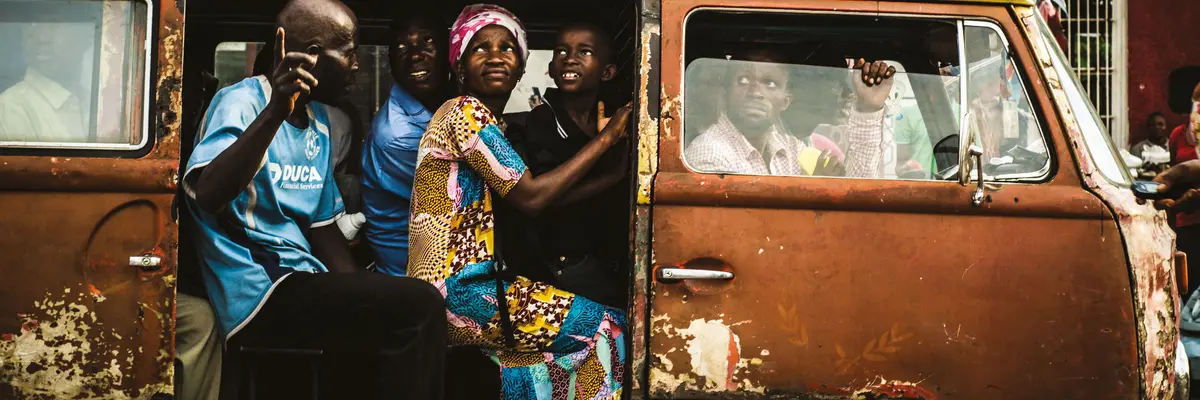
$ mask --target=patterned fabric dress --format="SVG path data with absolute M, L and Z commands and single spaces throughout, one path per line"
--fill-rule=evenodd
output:
M 542 283 L 520 278 L 515 282 L 505 282 L 507 303 L 518 348 L 506 348 L 495 292 L 496 284 L 492 277 L 494 243 L 493 192 L 503 198 L 528 169 L 503 135 L 503 123 L 474 97 L 459 97 L 444 104 L 436 113 L 420 143 L 413 196 L 408 276 L 432 282 L 446 296 L 449 342 L 454 345 L 479 346 L 500 365 L 504 400 L 533 399 L 615 399 L 620 397 L 625 357 L 624 337 L 625 313 Z

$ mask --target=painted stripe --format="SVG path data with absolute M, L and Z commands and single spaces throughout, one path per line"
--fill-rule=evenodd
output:
M 211 162 L 205 162 L 193 166 L 187 169 L 184 174 L 182 182 L 185 193 L 193 200 L 195 200 L 196 196 L 194 188 L 188 183 L 188 176 L 194 171 L 202 168 L 208 165 Z

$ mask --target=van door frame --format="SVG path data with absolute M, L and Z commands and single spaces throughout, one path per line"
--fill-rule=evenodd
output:
M 127 208 L 146 206 L 156 212 L 155 220 L 145 222 L 155 227 L 156 232 L 145 233 L 157 239 L 146 255 L 159 258 L 159 266 L 140 269 L 136 280 L 138 307 L 127 311 L 137 314 L 137 321 L 121 321 L 125 327 L 136 326 L 137 337 L 125 340 L 95 332 L 90 336 L 67 337 L 72 341 L 87 343 L 97 350 L 121 341 L 125 347 L 131 340 L 138 345 L 134 356 L 115 358 L 112 364 L 96 364 L 102 359 L 76 360 L 71 365 L 41 366 L 45 368 L 81 368 L 89 373 L 104 370 L 116 374 L 122 387 L 99 386 L 78 388 L 79 393 L 122 393 L 131 398 L 159 398 L 174 393 L 175 274 L 177 241 L 177 215 L 173 198 L 178 192 L 179 131 L 182 101 L 182 72 L 186 0 L 145 0 L 150 6 L 150 26 L 146 26 L 150 47 L 147 73 L 150 82 L 148 100 L 137 113 L 149 117 L 139 125 L 145 127 L 149 145 L 143 153 L 126 153 L 113 156 L 108 153 L 83 150 L 51 150 L 7 151 L 0 158 L 0 192 L 59 192 L 93 194 L 132 194 L 133 206 L 110 210 L 100 223 Z M 72 281 L 76 268 L 93 268 L 99 263 L 106 268 L 127 270 L 125 254 L 103 254 L 104 260 L 83 258 L 80 265 L 44 265 L 48 274 L 59 274 L 58 280 Z M 59 315 L 78 309 L 68 300 L 66 307 L 52 308 L 63 303 L 42 303 L 37 312 Z M 6 334 L 0 341 L 12 340 L 20 335 L 36 334 L 37 323 L 29 324 L 31 314 L 17 334 Z M 94 288 L 88 294 L 86 282 L 73 282 L 85 289 L 76 295 L 89 297 L 96 303 L 104 302 L 104 294 Z M 46 382 L 56 387 L 30 387 L 13 389 L 52 393 L 73 381 Z M 63 293 L 64 287 L 46 287 L 47 295 Z M 5 326 L 21 316 L 0 315 Z M 0 246 L 5 250 L 19 254 L 23 249 Z M 134 290 L 127 286 L 112 289 L 120 291 Z M 138 360 L 151 359 L 150 365 Z M 69 296 L 73 285 L 65 288 Z M 30 238 L 51 241 L 55 238 Z M 18 308 L 22 304 L 7 304 Z

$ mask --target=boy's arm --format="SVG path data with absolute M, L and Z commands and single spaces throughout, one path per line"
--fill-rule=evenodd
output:
M 629 165 L 629 157 L 628 140 L 622 140 L 611 149 L 601 162 L 602 171 L 598 176 L 585 180 L 572 187 L 561 197 L 552 204 L 552 208 L 556 208 L 566 206 L 599 194 L 619 182 L 626 176 Z

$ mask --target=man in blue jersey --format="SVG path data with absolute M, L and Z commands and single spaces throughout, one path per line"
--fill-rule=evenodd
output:
M 275 67 L 270 76 L 255 76 L 218 92 L 208 108 L 197 144 L 185 171 L 183 184 L 196 225 L 206 287 L 229 347 L 242 346 L 316 348 L 342 354 L 393 354 L 375 386 L 326 385 L 322 388 L 368 390 L 390 398 L 441 399 L 446 327 L 444 301 L 438 289 L 420 280 L 356 272 L 345 240 L 334 222 L 344 211 L 332 173 L 328 112 L 324 104 L 334 103 L 346 95 L 356 64 L 357 21 L 352 11 L 337 0 L 296 0 L 287 4 L 278 16 Z M 336 396 L 361 397 L 341 391 Z
M 394 20 L 390 30 L 389 61 L 394 82 L 387 102 L 374 117 L 362 155 L 362 181 L 366 236 L 375 253 L 378 272 L 390 275 L 405 276 L 408 256 L 409 211 L 417 157 L 417 148 L 434 110 L 451 97 L 447 51 L 448 29 L 431 16 L 418 13 L 411 13 Z

